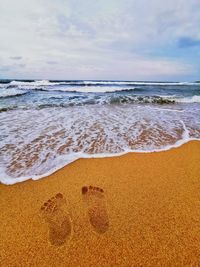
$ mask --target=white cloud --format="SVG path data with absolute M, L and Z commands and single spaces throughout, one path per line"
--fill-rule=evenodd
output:
M 200 0 L 169 0 L 165 2 L 157 0 L 103 0 L 99 1 L 87 0 L 32 0 L 28 1 L 24 0 L 0 0 L 0 67 L 11 66 L 3 73 L 11 77 L 23 78 L 80 79 L 157 79 L 173 79 L 196 76 L 195 66 L 186 58 L 171 58 L 166 56 L 162 57 L 146 55 L 145 51 L 165 45 L 174 43 L 177 39 L 186 36 L 193 38 L 200 38 Z M 22 57 L 18 66 L 14 65 L 12 58 Z M 48 62 L 57 62 L 52 65 Z

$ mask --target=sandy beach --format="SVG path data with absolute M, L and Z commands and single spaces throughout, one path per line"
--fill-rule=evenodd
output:
M 191 141 L 183 146 L 169 151 L 153 153 L 132 153 L 119 157 L 96 159 L 80 159 L 58 171 L 50 176 L 37 181 L 28 181 L 10 186 L 0 185 L 1 216 L 0 237 L 0 263 L 1 267 L 18 266 L 132 266 L 200 266 L 200 141 Z

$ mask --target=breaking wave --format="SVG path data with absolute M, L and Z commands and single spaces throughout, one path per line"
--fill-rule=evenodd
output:
M 27 91 L 22 90 L 14 88 L 9 88 L 5 89 L 0 89 L 0 98 L 3 98 L 14 97 L 23 95 L 27 93 Z
M 142 86 L 148 85 L 146 86 L 151 85 L 155 86 L 158 85 L 163 86 L 178 85 L 182 86 L 193 85 L 200 85 L 200 83 L 198 82 L 164 82 L 136 81 L 114 81 L 88 80 L 11 80 L 13 81 L 5 80 L 0 80 L 0 84 L 6 84 L 20 86 L 25 86 L 23 85 L 32 86 L 49 86 L 56 85 L 74 85 L 79 86 L 77 85 L 84 86 L 97 86 L 95 85 L 105 86 L 120 85 L 118 86 L 127 85 L 144 85 Z
M 191 97 L 188 97 L 177 99 L 177 102 L 186 103 L 200 103 L 200 95 L 195 95 Z

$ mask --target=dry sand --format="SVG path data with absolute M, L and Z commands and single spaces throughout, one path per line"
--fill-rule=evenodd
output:
M 10 186 L 0 185 L 1 216 L 0 233 L 0 263 L 1 267 L 18 266 L 102 266 L 200 266 L 200 142 L 192 141 L 179 148 L 164 152 L 145 154 L 132 153 L 120 157 L 99 159 L 84 159 L 78 160 L 48 177 L 37 181 L 28 181 Z M 89 185 L 100 187 L 90 189 L 81 187 Z

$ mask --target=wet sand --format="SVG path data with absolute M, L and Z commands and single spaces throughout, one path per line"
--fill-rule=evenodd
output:
M 28 181 L 10 186 L 0 185 L 1 220 L 0 229 L 0 263 L 1 267 L 18 266 L 145 266 L 200 266 L 200 142 L 192 141 L 179 148 L 164 152 L 145 154 L 131 153 L 120 157 L 99 159 L 80 159 L 46 178 L 36 181 Z

